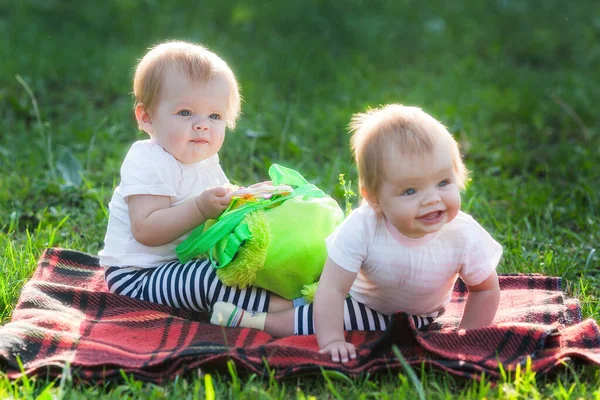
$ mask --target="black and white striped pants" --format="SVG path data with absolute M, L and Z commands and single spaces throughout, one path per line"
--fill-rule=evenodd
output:
M 155 268 L 125 267 L 105 267 L 105 279 L 110 292 L 138 299 L 178 308 L 200 311 L 211 311 L 215 302 L 224 301 L 249 311 L 267 312 L 269 304 L 270 294 L 267 290 L 254 287 L 250 287 L 243 289 L 224 285 L 218 278 L 209 260 L 195 259 L 183 264 L 175 260 Z
M 344 306 L 344 330 L 385 331 L 391 319 L 391 316 L 380 313 L 347 296 Z M 295 308 L 294 323 L 294 331 L 295 335 L 310 335 L 315 333 L 313 314 L 313 304 L 300 306 Z M 417 329 L 423 328 L 433 322 L 435 318 L 413 315 L 412 317 Z
M 271 293 L 257 287 L 250 287 L 243 289 L 224 285 L 219 279 L 209 260 L 195 259 L 183 264 L 175 260 L 155 268 L 125 267 L 105 267 L 105 278 L 109 292 L 173 307 L 201 311 L 212 311 L 212 306 L 218 301 L 228 302 L 248 311 L 267 312 Z M 344 310 L 344 325 L 346 330 L 385 330 L 390 320 L 390 316 L 375 311 L 349 297 L 346 300 Z M 305 335 L 314 334 L 313 304 L 295 307 L 294 329 L 295 335 Z M 417 328 L 425 327 L 435 319 L 429 317 L 413 316 Z

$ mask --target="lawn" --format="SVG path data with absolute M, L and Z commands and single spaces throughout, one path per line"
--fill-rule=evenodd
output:
M 340 173 L 356 188 L 356 172 L 349 152 L 347 126 L 352 113 L 389 102 L 418 105 L 445 123 L 461 143 L 472 179 L 463 195 L 463 206 L 505 247 L 500 273 L 531 272 L 564 277 L 568 292 L 581 300 L 584 316 L 600 320 L 600 193 L 600 116 L 600 19 L 595 2 L 489 0 L 484 2 L 432 0 L 426 3 L 406 0 L 370 1 L 278 0 L 252 1 L 153 1 L 118 0 L 91 2 L 21 0 L 12 4 L 0 3 L 0 236 L 0 323 L 8 322 L 23 285 L 31 275 L 43 249 L 52 245 L 96 254 L 101 247 L 107 220 L 107 205 L 118 178 L 120 163 L 131 142 L 145 136 L 136 130 L 132 113 L 131 81 L 134 64 L 149 46 L 168 38 L 202 42 L 223 57 L 237 74 L 244 95 L 243 114 L 235 131 L 229 133 L 220 155 L 223 166 L 232 182 L 246 184 L 265 179 L 268 166 L 275 162 L 293 167 L 344 204 L 344 190 L 337 181 Z M 487 381 L 469 382 L 427 369 L 417 370 L 415 382 L 408 371 L 364 377 L 352 383 L 341 377 L 327 375 L 279 382 L 231 372 L 212 376 L 216 396 L 238 398 L 416 398 L 420 384 L 427 398 L 600 398 L 600 370 L 570 364 L 553 376 L 537 376 L 529 371 L 508 374 L 494 387 Z M 126 377 L 121 384 L 89 387 L 64 381 L 27 380 L 11 383 L 0 374 L 0 398 L 210 398 L 204 378 L 186 377 L 163 387 L 142 383 Z

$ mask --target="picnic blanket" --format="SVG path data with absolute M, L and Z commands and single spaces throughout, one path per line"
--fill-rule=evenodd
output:
M 122 379 L 121 370 L 142 380 L 160 383 L 174 378 L 203 371 L 226 370 L 228 361 L 233 360 L 238 371 L 279 378 L 335 370 L 352 377 L 363 373 L 403 369 L 392 348 L 395 344 L 410 365 L 419 366 L 423 363 L 457 375 L 477 378 L 484 372 L 490 379 L 499 378 L 499 362 L 506 369 L 512 369 L 531 358 L 531 368 L 539 373 L 546 373 L 568 360 L 600 364 L 600 329 L 593 319 L 582 320 L 579 302 L 561 292 L 561 279 L 536 275 L 504 275 L 500 277 L 502 291 L 500 307 L 493 326 L 460 333 L 456 331 L 466 296 L 466 287 L 459 281 L 444 315 L 421 332 L 404 313 L 396 314 L 386 332 L 347 331 L 347 340 L 358 346 L 358 358 L 346 364 L 333 363 L 327 355 L 319 354 L 315 335 L 275 338 L 262 331 L 246 328 L 224 328 L 207 323 L 208 315 L 140 301 L 108 293 L 97 258 L 81 252 L 51 248 L 45 251 L 31 280 L 25 285 L 10 322 L 0 328 L 0 367 L 12 379 L 20 378 L 22 371 L 30 375 L 59 376 L 67 364 L 77 380 L 92 382 Z

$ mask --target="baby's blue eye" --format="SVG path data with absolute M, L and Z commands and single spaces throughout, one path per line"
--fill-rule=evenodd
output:
M 438 187 L 443 187 L 451 183 L 450 182 L 449 180 L 442 180 L 438 185 Z
M 178 112 L 178 116 L 179 115 L 186 117 L 191 116 L 191 111 L 187 110 L 181 110 Z
M 218 114 L 211 114 L 209 117 L 210 119 L 219 120 L 221 119 L 221 116 Z
M 416 190 L 411 188 L 409 188 L 404 191 L 402 195 L 405 196 L 410 196 L 416 193 Z

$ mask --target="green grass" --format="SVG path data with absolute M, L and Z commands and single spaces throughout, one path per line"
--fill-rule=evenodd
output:
M 343 203 L 345 194 L 337 179 L 341 172 L 355 187 L 356 175 L 349 152 L 347 126 L 352 113 L 389 102 L 418 105 L 444 122 L 462 143 L 472 180 L 463 196 L 464 209 L 477 219 L 504 245 L 505 253 L 499 272 L 536 272 L 564 277 L 569 293 L 581 300 L 584 316 L 599 319 L 600 244 L 600 144 L 597 105 L 600 98 L 600 24 L 595 2 L 519 1 L 430 1 L 426 7 L 415 1 L 233 1 L 212 2 L 134 0 L 87 2 L 24 0 L 0 7 L 0 158 L 0 323 L 7 323 L 23 285 L 31 275 L 42 250 L 52 245 L 93 253 L 101 249 L 107 217 L 106 206 L 118 178 L 120 163 L 131 142 L 144 137 L 133 125 L 131 89 L 132 67 L 148 46 L 168 38 L 192 40 L 206 44 L 228 61 L 240 80 L 245 100 L 242 118 L 220 153 L 223 165 L 231 180 L 245 184 L 265 179 L 267 167 L 274 162 L 290 165 Z M 409 372 L 366 376 L 352 383 L 334 374 L 279 382 L 232 372 L 212 375 L 217 398 L 417 398 L 418 392 Z M 600 374 L 596 368 L 566 365 L 557 375 L 537 376 L 530 371 L 511 372 L 493 388 L 485 377 L 481 384 L 425 369 L 415 372 L 427 398 L 599 398 Z M 0 398 L 206 398 L 206 379 L 189 377 L 161 387 L 127 379 L 117 386 L 90 386 L 64 381 L 24 380 L 12 383 L 0 375 Z

